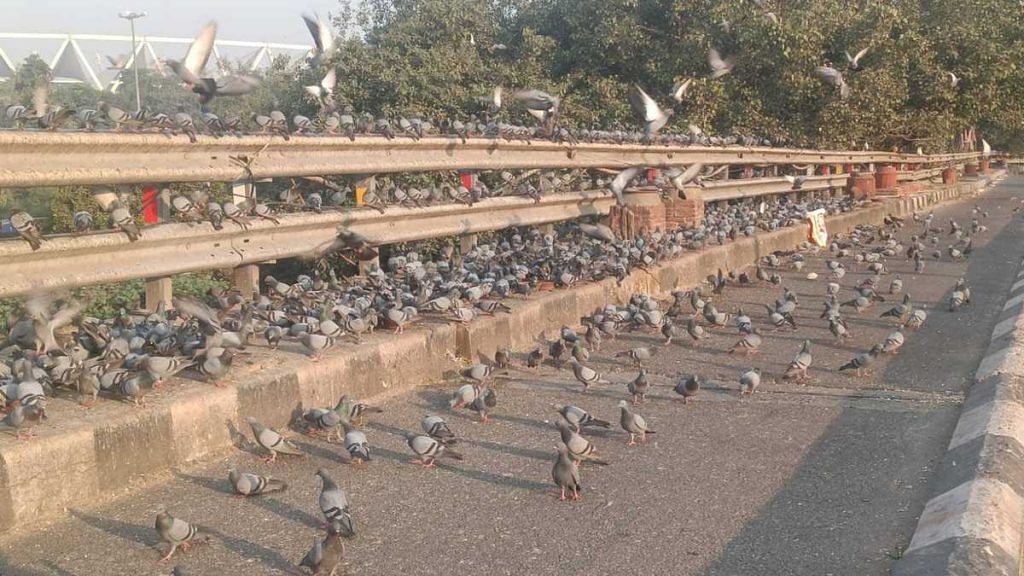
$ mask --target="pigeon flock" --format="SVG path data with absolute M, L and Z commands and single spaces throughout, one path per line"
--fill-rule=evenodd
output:
M 296 343 L 314 361 L 346 339 L 356 342 L 379 326 L 398 331 L 426 317 L 466 323 L 480 315 L 512 312 L 505 300 L 547 289 L 568 288 L 580 283 L 626 276 L 705 245 L 801 222 L 802 213 L 821 206 L 834 214 L 854 206 L 846 199 L 793 201 L 781 198 L 766 206 L 760 200 L 710 206 L 704 226 L 644 234 L 632 240 L 617 239 L 605 225 L 570 222 L 547 234 L 536 228 L 504 230 L 459 256 L 450 241 L 429 258 L 427 249 L 389 256 L 384 267 L 362 277 L 338 278 L 333 269 L 316 269 L 291 284 L 266 276 L 263 294 L 210 293 L 207 300 L 176 298 L 173 310 L 122 314 L 108 319 L 82 317 L 83 302 L 35 295 L 27 300 L 0 353 L 0 399 L 6 408 L 1 427 L 21 438 L 30 438 L 33 427 L 46 419 L 47 397 L 75 391 L 86 406 L 102 395 L 140 405 L 146 394 L 174 375 L 189 373 L 220 386 L 235 358 L 260 338 L 272 349 L 284 342 Z M 751 271 L 719 271 L 698 288 L 674 291 L 667 308 L 647 294 L 635 294 L 625 306 L 610 305 L 583 319 L 580 333 L 566 325 L 552 341 L 542 334 L 539 345 L 521 356 L 499 349 L 492 362 L 469 365 L 459 373 L 465 383 L 452 392 L 449 408 L 472 410 L 485 423 L 498 404 L 494 380 L 513 371 L 530 371 L 545 362 L 569 369 L 584 391 L 596 386 L 626 384 L 618 421 L 631 446 L 657 432 L 639 411 L 652 385 L 644 366 L 655 355 L 675 344 L 697 346 L 734 328 L 739 334 L 729 353 L 755 358 L 763 341 L 777 330 L 800 332 L 793 313 L 801 302 L 783 281 L 784 270 L 802 271 L 807 255 L 820 250 L 805 242 L 796 251 L 772 253 L 759 260 Z M 974 236 L 984 234 L 986 213 L 977 207 L 970 224 L 935 222 L 934 214 L 914 215 L 912 223 L 890 215 L 881 226 L 860 226 L 848 235 L 836 235 L 827 249 L 827 275 L 821 319 L 838 341 L 851 336 L 844 314 L 872 314 L 880 302 L 894 301 L 879 317 L 895 320 L 894 330 L 881 342 L 834 369 L 869 374 L 878 355 L 898 353 L 907 336 L 925 323 L 928 312 L 915 305 L 900 275 L 888 277 L 887 260 L 907 257 L 921 273 L 928 260 L 961 260 L 971 257 Z M 556 406 L 562 419 L 555 424 L 561 438 L 551 475 L 563 501 L 582 498 L 581 463 L 607 465 L 585 433 L 588 427 L 610 428 L 612 423 L 573 403 Z M 301 432 L 341 444 L 342 460 L 361 466 L 371 462 L 371 440 L 362 428 L 363 420 L 380 409 L 343 395 L 335 406 L 307 409 L 293 426 Z M 300 563 L 316 574 L 331 574 L 342 565 L 345 539 L 355 536 L 355 521 L 344 491 L 326 469 L 318 471 L 319 504 L 327 529 Z M 463 459 L 456 434 L 441 415 L 430 414 L 420 422 L 420 431 L 406 433 L 407 445 L 419 464 L 432 468 L 440 458 Z M 611 358 L 638 375 L 620 384 L 609 381 L 590 361 L 604 340 L 633 329 L 662 335 L 665 344 L 629 348 Z M 779 286 L 781 296 L 759 317 L 715 306 L 725 291 L 758 284 Z M 155 528 L 167 548 L 166 558 L 204 537 L 201 527 L 161 511 Z M 304 455 L 285 435 L 249 417 L 253 438 L 269 462 Z M 288 489 L 280 480 L 232 468 L 227 479 L 239 496 L 254 496 Z M 809 380 L 814 351 L 806 338 L 781 378 L 802 383 Z M 699 373 L 682 376 L 672 390 L 684 404 L 694 399 L 705 380 Z M 740 395 L 754 394 L 762 382 L 762 371 L 754 365 L 737 375 Z M 971 304 L 971 289 L 962 278 L 950 297 L 950 312 Z M 850 267 L 873 273 L 860 284 L 844 287 L 842 281 Z M 903 227 L 920 227 L 907 241 L 896 236 Z
M 315 264 L 291 284 L 265 275 L 260 294 L 212 290 L 203 298 L 175 297 L 172 310 L 126 311 L 108 319 L 84 315 L 87 304 L 64 294 L 39 293 L 27 298 L 0 348 L 0 428 L 25 441 L 48 417 L 46 405 L 54 396 L 70 396 L 88 408 L 102 396 L 137 406 L 172 377 L 185 375 L 224 387 L 233 363 L 260 342 L 272 350 L 286 344 L 314 361 L 347 341 L 358 343 L 379 328 L 399 333 L 425 319 L 465 324 L 480 316 L 511 313 L 510 299 L 610 278 L 618 279 L 707 246 L 804 223 L 807 212 L 820 209 L 835 215 L 860 206 L 851 196 L 823 194 L 708 203 L 701 226 L 647 231 L 625 240 L 601 223 L 584 220 L 564 223 L 549 233 L 535 227 L 509 229 L 489 235 L 463 253 L 450 238 L 384 254 L 383 265 L 358 276 L 340 276 L 326 257 L 336 253 L 351 264 L 382 256 L 369 240 L 341 227 L 334 242 L 314 249 Z M 774 331 L 800 332 L 794 313 L 800 300 L 785 284 L 782 272 L 800 271 L 813 246 L 806 242 L 797 250 L 766 255 L 749 271 L 719 269 L 703 286 L 674 291 L 667 307 L 648 294 L 635 294 L 625 306 L 610 305 L 582 319 L 583 330 L 565 326 L 552 341 L 542 334 L 539 345 L 521 356 L 499 349 L 492 362 L 469 365 L 459 372 L 464 383 L 451 393 L 450 409 L 474 411 L 485 424 L 499 404 L 495 378 L 549 364 L 570 370 L 584 393 L 593 387 L 626 384 L 617 419 L 628 445 L 644 444 L 656 430 L 639 412 L 652 386 L 644 366 L 657 354 L 671 353 L 673 344 L 698 346 L 706 339 L 738 331 L 729 353 L 752 359 Z M 639 86 L 631 87 L 627 100 L 641 123 L 641 130 L 572 130 L 560 124 L 560 98 L 539 90 L 493 91 L 482 110 L 466 119 L 380 118 L 335 108 L 332 93 L 338 72 L 330 65 L 337 44 L 329 25 L 315 17 L 303 17 L 316 43 L 311 65 L 322 72 L 322 80 L 305 91 L 321 105 L 319 118 L 286 117 L 278 110 L 249 119 L 260 133 L 284 137 L 308 134 L 421 138 L 436 134 L 465 141 L 472 137 L 527 141 L 542 138 L 564 143 L 591 142 L 766 146 L 786 144 L 754 136 L 708 136 L 695 126 L 680 134 L 662 133 L 673 115 Z M 927 311 L 916 305 L 899 275 L 888 279 L 887 260 L 908 258 L 920 274 L 929 260 L 965 260 L 972 254 L 974 237 L 984 234 L 986 213 L 977 207 L 970 223 L 936 223 L 933 214 L 914 215 L 912 223 L 890 215 L 881 226 L 860 226 L 849 234 L 835 236 L 827 249 L 827 281 L 820 319 L 838 341 L 851 337 L 846 314 L 873 314 L 883 301 L 881 317 L 894 320 L 894 330 L 882 341 L 834 369 L 868 374 L 879 355 L 898 353 L 911 333 L 926 324 Z M 200 100 L 202 128 L 188 113 L 128 112 L 104 103 L 88 110 L 49 108 L 42 93 L 33 107 L 8 106 L 4 114 L 14 128 L 61 129 L 75 119 L 80 130 L 111 129 L 183 134 L 240 135 L 248 131 L 242 118 L 219 118 L 206 107 L 215 98 L 243 96 L 256 88 L 258 80 L 247 76 L 203 77 L 217 31 L 214 22 L 203 28 L 182 60 L 167 64 Z M 473 202 L 494 196 L 519 195 L 534 198 L 589 183 L 620 198 L 628 185 L 647 176 L 641 168 L 631 166 L 608 180 L 583 171 L 490 174 L 469 188 L 452 182 L 413 187 L 397 181 L 371 186 L 361 200 L 369 210 Z M 202 194 L 177 195 L 171 201 L 177 221 L 247 228 L 255 218 L 277 223 L 277 211 L 337 209 L 352 205 L 354 188 L 322 178 L 300 178 L 272 202 L 219 203 Z M 608 464 L 585 434 L 589 427 L 611 428 L 614 423 L 569 402 L 557 406 L 559 438 L 551 475 L 561 500 L 580 500 L 585 490 L 581 470 Z M 317 471 L 318 505 L 326 532 L 297 564 L 315 574 L 337 574 L 344 568 L 345 540 L 355 537 L 358 514 L 328 470 Z M 308 408 L 292 427 L 339 444 L 341 459 L 357 467 L 370 464 L 372 439 L 361 425 L 381 409 L 344 395 L 333 407 Z M 430 469 L 442 458 L 463 460 L 456 433 L 440 414 L 429 414 L 405 438 L 418 463 Z M 604 340 L 634 329 L 662 335 L 664 344 L 630 348 L 611 357 L 636 377 L 614 384 L 590 362 Z M 167 548 L 164 561 L 209 537 L 202 527 L 161 510 L 154 528 Z M 716 307 L 725 291 L 758 284 L 779 286 L 780 298 L 759 315 Z M 304 454 L 285 434 L 249 417 L 252 437 L 269 464 Z M 241 498 L 288 490 L 284 481 L 232 468 L 227 481 Z M 648 183 L 670 191 L 715 175 L 699 163 L 686 170 L 662 170 Z M 812 379 L 813 349 L 806 338 L 781 378 L 803 383 Z M 9 220 L 20 237 L 35 251 L 46 241 L 32 215 L 16 209 Z M 144 234 L 122 201 L 103 204 L 113 225 L 134 241 Z M 699 395 L 705 377 L 689 373 L 672 388 L 684 405 Z M 506 124 L 498 116 L 511 102 L 523 107 L 537 122 L 536 128 Z M 754 366 L 739 372 L 736 383 L 740 395 L 754 394 L 762 383 L 762 370 Z M 825 62 L 817 72 L 844 99 L 851 91 L 840 70 Z M 952 314 L 971 304 L 971 287 L 961 278 L 947 305 Z M 734 60 L 709 50 L 710 80 L 730 73 Z M 93 228 L 93 215 L 83 210 L 72 218 L 79 233 Z M 872 272 L 864 282 L 843 286 L 847 269 Z M 866 48 L 847 60 L 848 75 L 863 69 Z M 682 102 L 692 78 L 675 84 L 670 98 Z M 800 190 L 804 177 L 788 176 L 794 190 Z M 917 227 L 908 241 L 897 236 L 905 228 Z

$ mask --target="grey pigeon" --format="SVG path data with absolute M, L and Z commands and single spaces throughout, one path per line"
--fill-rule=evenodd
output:
M 286 483 L 268 476 L 264 476 L 248 472 L 241 472 L 231 467 L 228 477 L 234 491 L 241 496 L 251 496 L 286 490 L 287 486 Z
M 560 500 L 565 501 L 567 497 L 566 494 L 567 490 L 571 492 L 572 500 L 580 500 L 581 483 L 578 465 L 570 457 L 567 447 L 563 444 L 556 445 L 557 454 L 552 471 L 552 477 L 556 485 L 560 491 Z
M 459 460 L 463 459 L 462 455 L 449 448 L 443 443 L 429 436 L 411 433 L 407 433 L 406 437 L 409 448 L 419 457 L 418 462 L 425 467 L 435 467 L 435 460 L 439 457 L 447 457 Z
M 161 540 L 169 545 L 169 549 L 167 553 L 160 561 L 166 561 L 170 558 L 180 545 L 186 552 L 190 546 L 192 541 L 198 533 L 198 527 L 185 521 L 174 517 L 165 511 L 161 511 L 156 518 L 155 525 L 155 529 Z
M 623 400 L 618 403 L 621 413 L 620 424 L 625 431 L 629 434 L 629 440 L 627 445 L 632 446 L 636 444 L 636 437 L 640 437 L 640 442 L 646 442 L 647 434 L 652 434 L 655 432 L 649 428 L 644 418 L 639 414 L 632 412 L 627 401 Z
M 271 454 L 266 461 L 271 462 L 275 461 L 278 453 L 294 456 L 303 456 L 302 452 L 275 430 L 265 427 L 253 417 L 248 417 L 247 420 L 252 430 L 254 436 L 258 444 Z
M 596 418 L 583 409 L 573 405 L 566 405 L 564 406 L 556 405 L 555 408 L 564 419 L 576 432 L 580 432 L 581 428 L 587 426 L 599 426 L 607 429 L 611 426 L 610 422 Z
M 699 392 L 701 385 L 700 378 L 696 375 L 689 375 L 681 378 L 680 380 L 673 389 L 675 393 L 681 396 L 684 403 L 688 403 L 689 399 L 694 396 Z
M 319 469 L 315 474 L 320 480 L 320 492 L 318 496 L 318 506 L 325 519 L 328 526 L 336 530 L 343 536 L 350 538 L 355 536 L 355 526 L 350 511 L 350 507 L 345 493 L 329 476 L 324 469 Z

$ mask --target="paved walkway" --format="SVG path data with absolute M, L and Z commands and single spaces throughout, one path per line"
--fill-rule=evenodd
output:
M 647 445 L 627 448 L 621 429 L 589 435 L 611 466 L 582 468 L 584 491 L 581 503 L 559 503 L 549 479 L 556 441 L 554 403 L 574 403 L 617 423 L 617 405 L 635 372 L 610 357 L 616 351 L 658 340 L 638 331 L 608 343 L 591 361 L 614 382 L 582 394 L 569 372 L 546 366 L 534 372 L 516 370 L 513 378 L 497 386 L 499 402 L 490 425 L 475 423 L 468 413 L 448 414 L 446 400 L 454 384 L 424 388 L 386 402 L 385 411 L 365 427 L 376 459 L 365 468 L 341 465 L 335 445 L 299 438 L 310 457 L 268 465 L 241 449 L 221 462 L 157 479 L 113 504 L 96 507 L 81 501 L 66 521 L 0 542 L 0 575 L 153 575 L 170 573 L 169 565 L 159 565 L 153 521 L 159 507 L 211 529 L 212 543 L 174 558 L 193 575 L 287 574 L 310 545 L 319 523 L 313 471 L 325 467 L 349 494 L 360 535 L 348 545 L 348 573 L 361 575 L 430 574 L 645 574 L 652 575 L 821 574 L 883 575 L 908 541 L 929 492 L 928 481 L 953 431 L 961 402 L 1017 268 L 1024 236 L 1024 222 L 1009 215 L 1024 195 L 1024 179 L 1011 179 L 976 200 L 990 215 L 969 264 L 930 261 L 921 276 L 899 257 L 889 265 L 902 275 L 915 303 L 930 309 L 925 328 L 909 337 L 903 353 L 877 363 L 874 378 L 857 378 L 834 369 L 888 334 L 894 325 L 879 318 L 884 306 L 849 318 L 855 338 L 836 346 L 819 316 L 825 281 L 802 278 L 810 270 L 823 275 L 824 260 L 812 257 L 803 272 L 784 271 L 785 283 L 800 295 L 799 332 L 767 334 L 761 354 L 745 359 L 724 352 L 737 340 L 734 329 L 720 330 L 698 348 L 674 345 L 660 350 L 648 368 L 656 387 L 641 411 L 658 432 Z M 464 462 L 448 461 L 435 471 L 412 465 L 402 437 L 426 412 L 442 412 L 463 441 Z M 287 492 L 262 498 L 238 499 L 227 495 L 227 466 L 273 474 L 291 484 Z M 763 305 L 780 296 L 778 287 L 727 288 L 722 310 L 741 306 L 763 326 Z M 807 386 L 775 381 L 806 337 L 813 342 L 814 363 Z M 668 401 L 677 375 L 696 371 L 714 382 L 690 406 Z M 944 309 L 950 288 L 961 274 L 972 284 L 975 304 L 954 315 Z M 754 397 L 739 398 L 735 392 L 741 366 L 764 369 L 766 382 Z M 936 208 L 936 222 L 945 225 L 950 216 L 968 225 L 975 199 Z M 844 279 L 844 297 L 865 274 L 853 272 Z M 909 220 L 905 237 L 918 230 Z

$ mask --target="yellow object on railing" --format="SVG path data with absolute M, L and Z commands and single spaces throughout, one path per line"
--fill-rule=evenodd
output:
M 368 188 L 366 187 L 357 187 L 355 190 L 355 201 L 357 206 L 362 206 L 365 204 L 364 197 L 367 192 Z

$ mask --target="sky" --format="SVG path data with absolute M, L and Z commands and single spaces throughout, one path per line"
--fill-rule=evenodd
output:
M 205 22 L 212 19 L 218 21 L 218 37 L 223 39 L 308 44 L 311 39 L 300 17 L 301 12 L 318 12 L 323 19 L 338 6 L 338 0 L 0 0 L 0 32 L 128 34 L 128 22 L 117 17 L 118 13 L 127 10 L 148 12 L 146 17 L 136 21 L 137 33 L 161 36 L 192 37 Z M 13 59 L 20 59 L 35 50 L 48 57 L 60 45 L 31 45 L 27 41 L 0 39 L 0 46 Z

